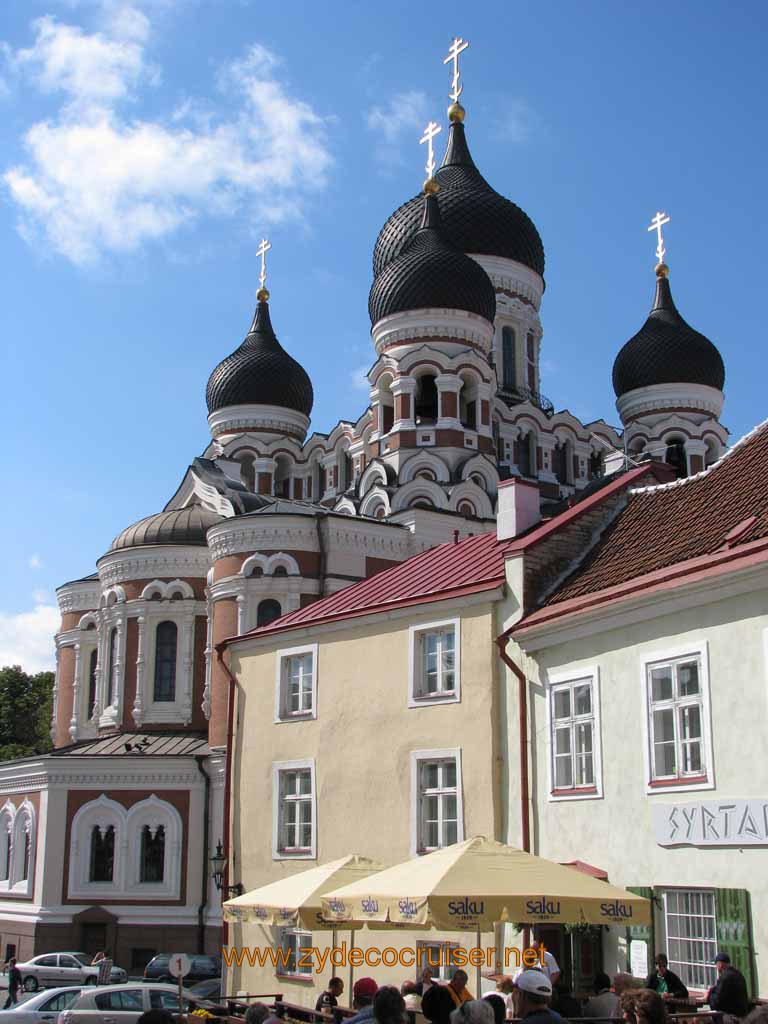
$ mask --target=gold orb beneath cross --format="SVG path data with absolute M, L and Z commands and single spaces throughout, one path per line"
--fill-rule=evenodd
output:
M 426 179 L 423 185 L 423 190 L 425 194 L 434 194 L 438 192 L 440 187 L 438 181 L 433 177 L 429 177 L 431 178 Z
M 465 118 L 465 110 L 461 104 L 457 102 L 453 102 L 449 107 L 447 112 L 449 120 L 452 122 L 463 122 Z
M 260 288 L 257 292 L 256 296 L 258 301 L 268 301 L 270 297 L 269 291 L 265 288 Z
M 665 263 L 661 262 L 656 265 L 655 269 L 655 273 L 657 277 L 662 277 L 666 278 L 669 273 L 669 267 Z

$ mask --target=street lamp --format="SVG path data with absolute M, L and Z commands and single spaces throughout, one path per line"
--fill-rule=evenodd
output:
M 231 886 L 222 885 L 225 871 L 227 864 L 227 859 L 224 853 L 221 841 L 219 839 L 216 849 L 216 853 L 210 858 L 212 869 L 212 876 L 217 890 L 223 893 L 226 900 L 231 895 L 238 896 L 243 894 L 244 888 L 241 882 Z

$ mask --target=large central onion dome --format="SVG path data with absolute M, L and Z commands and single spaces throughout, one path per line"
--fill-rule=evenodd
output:
M 718 350 L 709 339 L 688 325 L 679 313 L 672 298 L 665 264 L 660 264 L 657 270 L 657 284 L 654 304 L 644 325 L 622 348 L 615 359 L 613 370 L 613 385 L 617 398 L 635 389 L 661 384 L 680 383 L 704 385 L 722 391 L 725 378 L 724 363 Z
M 282 348 L 273 330 L 270 318 L 268 302 L 260 297 L 251 328 L 239 348 L 217 365 L 210 376 L 206 390 L 207 410 L 212 413 L 228 406 L 251 405 L 267 405 L 289 409 L 310 416 L 313 404 L 313 389 L 310 379 L 303 367 Z
M 446 238 L 441 223 L 438 195 L 428 194 L 418 200 L 423 209 L 421 225 L 400 255 L 390 262 L 373 282 L 369 297 L 369 314 L 373 325 L 391 314 L 420 309 L 446 309 L 463 310 L 483 317 L 492 324 L 495 316 L 496 304 L 494 288 L 488 276 L 479 264 L 454 246 Z
M 542 242 L 536 227 L 524 211 L 494 190 L 481 175 L 469 152 L 463 123 L 455 119 L 451 124 L 447 149 L 441 166 L 435 176 L 440 188 L 438 199 L 443 225 L 449 241 L 464 253 L 502 257 L 523 264 L 543 277 L 545 260 Z M 402 253 L 419 228 L 421 217 L 421 196 L 417 195 L 396 210 L 382 228 L 375 245 L 373 260 L 374 277 L 378 276 L 389 263 Z

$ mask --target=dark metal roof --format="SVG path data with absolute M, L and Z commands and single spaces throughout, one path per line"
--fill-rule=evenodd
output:
M 405 248 L 375 279 L 369 295 L 369 315 L 374 324 L 388 315 L 408 310 L 435 308 L 459 309 L 480 315 L 492 323 L 495 317 L 496 301 L 494 288 L 488 276 L 479 264 L 449 242 L 442 227 L 437 195 L 428 195 L 421 198 L 422 214 L 421 226 Z
M 475 165 L 468 148 L 463 124 L 454 121 L 451 125 L 446 153 L 436 177 L 439 184 L 438 202 L 446 234 L 451 243 L 465 253 L 492 255 L 510 259 L 529 267 L 543 276 L 545 260 L 542 242 L 536 227 L 524 211 L 494 190 L 484 179 Z M 375 244 L 373 260 L 374 277 L 403 252 L 417 231 L 421 220 L 421 197 L 416 195 L 392 214 L 382 229 Z
M 267 301 L 259 301 L 252 325 L 245 339 L 238 349 L 218 364 L 211 374 L 207 384 L 206 397 L 209 413 L 231 405 L 263 404 L 288 408 L 309 416 L 313 405 L 313 388 L 305 369 L 282 348 L 273 330 Z
M 125 732 L 82 742 L 53 750 L 50 757 L 85 756 L 160 756 L 164 757 L 177 756 L 206 756 L 209 752 L 206 734 L 191 732 Z
M 718 350 L 710 340 L 689 326 L 679 313 L 672 298 L 668 279 L 664 276 L 658 276 L 654 304 L 644 325 L 622 348 L 615 359 L 613 370 L 613 385 L 617 397 L 635 389 L 661 383 L 685 383 L 705 385 L 722 390 L 725 378 L 724 363 Z
M 212 526 L 223 521 L 223 517 L 198 505 L 191 505 L 185 508 L 168 510 L 145 518 L 123 530 L 114 540 L 109 550 L 113 551 L 147 545 L 206 545 L 206 531 Z

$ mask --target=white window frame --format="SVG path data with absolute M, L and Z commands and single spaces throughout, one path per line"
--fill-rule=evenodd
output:
M 453 952 L 461 947 L 460 943 L 440 940 L 429 940 L 424 939 L 416 941 L 416 959 L 417 977 L 420 977 L 423 970 L 428 967 L 432 972 L 433 979 L 443 982 L 448 982 L 459 966 L 446 962 L 449 958 L 444 955 L 446 951 Z M 441 952 L 441 963 L 437 966 L 430 965 L 427 952 L 429 948 L 434 949 L 439 948 Z
M 295 949 L 295 955 L 298 966 L 299 952 L 301 948 L 312 948 L 312 933 L 301 929 L 293 928 L 279 928 L 277 940 L 278 957 L 283 947 L 283 940 L 289 936 L 294 936 L 298 939 Z M 310 955 L 308 965 L 292 971 L 280 965 L 275 967 L 275 976 L 280 977 L 295 978 L 305 980 L 311 980 L 313 976 L 313 960 Z
M 548 802 L 603 799 L 600 672 L 597 664 L 554 674 L 549 676 L 546 687 L 547 739 L 548 753 Z M 552 708 L 553 692 L 567 684 L 573 684 L 582 681 L 590 681 L 592 689 L 593 754 L 594 785 L 588 787 L 574 787 L 566 792 L 561 791 L 556 794 L 554 763 L 554 721 Z
M 421 830 L 420 811 L 420 792 L 419 785 L 421 766 L 423 762 L 454 759 L 456 766 L 457 826 L 457 843 L 463 842 L 465 837 L 464 822 L 462 756 L 461 747 L 429 750 L 417 750 L 411 752 L 411 811 L 410 815 L 411 853 L 413 857 L 422 855 L 419 839 Z
M 670 650 L 650 651 L 644 654 L 641 660 L 641 691 L 644 750 L 644 764 L 646 775 L 646 794 L 670 793 L 690 791 L 711 790 L 716 786 L 713 755 L 709 671 L 708 642 L 704 640 Z M 704 781 L 688 782 L 683 778 L 654 780 L 653 775 L 653 757 L 651 748 L 652 732 L 650 713 L 650 685 L 649 671 L 651 667 L 667 662 L 698 659 L 700 668 L 699 678 L 701 695 L 702 721 L 702 740 L 704 760 Z
M 273 829 L 272 834 L 272 860 L 317 860 L 317 794 L 315 764 L 314 759 L 303 759 L 273 763 L 272 776 Z M 311 841 L 310 848 L 296 852 L 284 851 L 280 849 L 280 776 L 282 772 L 297 770 L 298 769 L 309 769 L 311 781 L 311 798 L 312 818 Z
M 711 954 L 706 961 L 682 961 L 669 956 L 670 968 L 673 963 L 678 966 L 675 972 L 679 974 L 681 965 L 696 965 L 710 970 L 712 975 L 708 985 L 714 984 L 716 977 L 715 969 L 712 962 L 718 948 L 717 929 L 717 896 L 714 888 L 682 887 L 671 887 L 667 889 L 662 889 L 665 948 L 669 950 L 670 937 L 669 932 L 669 924 L 668 897 L 673 893 L 678 894 L 682 893 L 687 894 L 705 895 L 712 897 L 713 913 L 701 916 L 712 919 L 714 937 L 704 939 L 698 938 L 694 939 L 678 936 L 672 936 L 676 940 L 705 942 L 711 944 Z M 710 986 L 701 986 L 692 981 L 688 981 L 688 986 L 695 989 Z M 698 915 L 677 915 L 670 916 L 683 916 L 696 920 L 702 917 Z
M 36 864 L 37 840 L 37 815 L 33 804 L 25 798 L 14 814 L 12 824 L 10 856 L 11 860 L 7 891 L 14 895 L 31 896 L 33 892 Z M 27 835 L 29 839 L 29 864 L 26 878 L 22 877 Z
M 318 667 L 319 660 L 317 643 L 300 646 L 279 650 L 276 655 L 275 696 L 275 707 L 274 724 L 317 719 L 317 689 Z M 312 704 L 311 709 L 296 713 L 285 712 L 285 702 L 288 662 L 291 657 L 311 655 L 312 663 L 312 685 L 311 696 Z
M 461 619 L 457 617 L 428 623 L 413 624 L 409 628 L 409 664 L 408 687 L 408 707 L 412 708 L 443 704 L 461 703 Z M 435 631 L 443 631 L 450 628 L 454 629 L 454 690 L 441 693 L 429 694 L 423 690 L 423 664 L 420 639 L 423 634 Z

